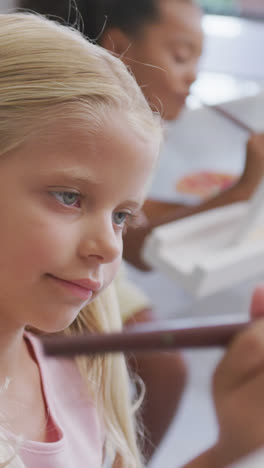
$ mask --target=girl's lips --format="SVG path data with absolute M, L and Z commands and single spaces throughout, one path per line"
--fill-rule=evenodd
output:
M 77 285 L 86 289 L 90 289 L 94 291 L 99 291 L 101 288 L 101 284 L 100 282 L 89 279 L 72 279 L 70 280 L 65 280 Z
M 86 300 L 90 300 L 95 292 L 99 290 L 100 288 L 100 283 L 95 282 L 91 280 L 73 280 L 71 281 L 62 279 L 52 275 L 48 275 L 51 279 L 70 293 L 70 294 L 82 299 Z

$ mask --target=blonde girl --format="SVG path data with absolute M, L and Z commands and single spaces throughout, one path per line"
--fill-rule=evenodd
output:
M 158 153 L 161 136 L 160 120 L 154 117 L 136 83 L 123 64 L 101 48 L 89 43 L 77 32 L 33 14 L 0 15 L 0 182 L 2 199 L 0 203 L 1 225 L 0 243 L 1 247 L 0 287 L 1 381 L 8 377 L 8 383 L 1 395 L 3 438 L 3 457 L 5 462 L 6 440 L 17 447 L 19 434 L 25 439 L 20 448 L 15 466 L 62 467 L 90 466 L 94 468 L 101 466 L 106 455 L 112 456 L 114 467 L 141 467 L 143 462 L 137 446 L 134 409 L 130 402 L 128 374 L 123 356 L 76 360 L 86 385 L 90 412 L 80 426 L 88 429 L 83 441 L 83 450 L 78 441 L 71 449 L 62 446 L 77 437 L 78 431 L 74 425 L 85 414 L 83 388 L 71 365 L 49 362 L 47 372 L 34 334 L 40 332 L 103 332 L 122 328 L 114 291 L 109 286 L 118 268 L 122 253 L 122 233 L 129 220 L 136 215 L 144 199 L 147 183 Z M 59 418 L 61 404 L 66 411 L 77 405 L 63 426 Z
M 89 43 L 78 33 L 37 16 L 18 14 L 0 16 L 0 210 L 1 218 L 0 241 L 0 322 L 1 441 L 0 464 L 13 468 L 71 468 L 82 467 L 101 468 L 106 460 L 112 458 L 111 466 L 115 468 L 141 468 L 143 463 L 137 444 L 134 410 L 129 397 L 129 380 L 123 356 L 89 359 L 77 359 L 77 364 L 71 361 L 44 358 L 37 333 L 66 333 L 101 332 L 121 329 L 120 317 L 111 283 L 119 266 L 122 253 L 122 234 L 126 225 L 140 209 L 158 153 L 161 137 L 160 124 L 148 107 L 138 87 L 123 65 L 105 51 Z M 220 432 L 215 445 L 189 464 L 185 468 L 222 468 L 264 444 L 263 411 L 264 370 L 264 320 L 259 321 L 235 339 L 220 363 L 214 376 L 213 389 Z

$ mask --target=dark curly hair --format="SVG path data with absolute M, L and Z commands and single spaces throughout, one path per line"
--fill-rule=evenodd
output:
M 132 36 L 140 33 L 143 29 L 146 23 L 150 23 L 159 19 L 159 4 L 160 0 L 18 0 L 18 7 L 45 15 L 51 16 L 67 24 L 74 25 L 78 24 L 83 34 L 92 40 L 100 42 L 100 36 L 104 30 L 111 27 L 115 27 Z

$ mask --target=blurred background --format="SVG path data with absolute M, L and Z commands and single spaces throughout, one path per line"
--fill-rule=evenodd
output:
M 225 15 L 232 15 L 257 19 L 258 18 L 264 17 L 264 6 L 262 0 L 198 0 L 198 2 L 204 9 L 206 13 L 220 14 Z

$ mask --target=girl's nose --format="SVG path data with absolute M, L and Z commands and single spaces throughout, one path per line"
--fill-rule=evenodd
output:
M 95 257 L 102 263 L 110 263 L 120 257 L 122 253 L 122 238 L 121 233 L 115 231 L 114 227 L 112 222 L 105 222 L 103 223 L 98 223 L 98 225 L 93 225 L 92 229 L 88 227 L 85 231 L 83 235 L 79 244 L 79 256 L 82 258 L 87 259 L 91 257 Z
M 198 69 L 198 63 L 197 62 L 190 64 L 190 65 L 186 71 L 185 77 L 185 81 L 189 87 L 193 84 L 197 77 Z

